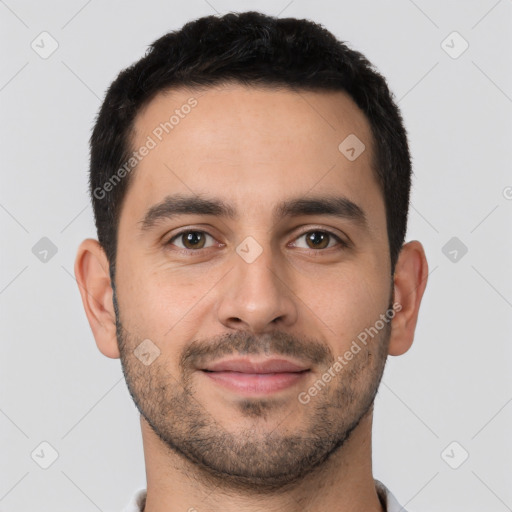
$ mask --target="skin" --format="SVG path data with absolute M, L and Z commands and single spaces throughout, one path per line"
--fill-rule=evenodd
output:
M 139 148 L 155 128 L 193 95 L 199 103 L 137 166 L 122 206 L 119 225 L 114 298 L 106 255 L 96 240 L 86 239 L 78 250 L 75 271 L 85 310 L 98 347 L 106 357 L 120 358 L 130 392 L 140 411 L 147 479 L 146 512 L 195 510 L 228 511 L 382 511 L 372 477 L 371 444 L 373 402 L 388 355 L 398 356 L 410 349 L 429 270 L 421 243 L 412 240 L 402 247 L 395 273 L 391 275 L 384 200 L 371 167 L 373 145 L 369 123 L 351 99 L 342 92 L 298 92 L 226 85 L 198 91 L 181 89 L 156 96 L 136 118 L 133 147 Z M 269 395 L 248 398 L 212 382 L 198 368 L 229 353 L 265 357 L 284 355 L 307 365 L 309 371 L 296 385 Z M 173 193 L 222 199 L 239 213 L 237 220 L 202 214 L 188 214 L 158 221 L 151 229 L 141 230 L 142 220 L 149 209 Z M 272 210 L 283 200 L 324 195 L 344 196 L 364 210 L 366 224 L 323 214 L 288 217 L 275 221 Z M 372 326 L 393 302 L 401 306 L 392 319 L 307 405 L 298 401 L 298 394 L 309 389 L 351 345 L 360 333 Z M 350 134 L 356 134 L 367 148 L 355 161 L 349 161 L 337 147 Z M 252 263 L 245 261 L 235 249 L 250 235 L 263 251 Z M 147 338 L 161 353 L 150 365 L 143 365 L 133 352 Z M 337 234 L 348 246 L 328 237 L 324 245 L 308 243 L 307 233 Z M 209 234 L 190 243 L 175 234 L 185 228 Z M 184 247 L 193 248 L 186 254 L 178 252 Z

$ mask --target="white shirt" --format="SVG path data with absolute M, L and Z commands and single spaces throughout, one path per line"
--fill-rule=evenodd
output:
M 386 512 L 407 512 L 398 502 L 396 499 L 386 486 L 378 480 L 374 479 L 377 492 Z M 146 497 L 146 488 L 141 488 L 135 492 L 127 506 L 123 510 L 122 512 L 142 512 L 145 505 Z

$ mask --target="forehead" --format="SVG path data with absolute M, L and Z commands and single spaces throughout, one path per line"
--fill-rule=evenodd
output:
M 136 146 L 144 142 L 145 137 L 150 135 L 159 143 L 171 143 L 167 135 L 173 134 L 176 144 L 185 136 L 189 142 L 188 147 L 200 147 L 208 150 L 207 155 L 215 154 L 218 149 L 235 151 L 239 149 L 248 150 L 263 142 L 268 145 L 267 155 L 277 148 L 284 149 L 282 145 L 287 144 L 290 149 L 302 148 L 306 138 L 309 146 L 323 142 L 336 151 L 340 137 L 354 133 L 371 149 L 372 141 L 370 125 L 367 119 L 348 94 L 342 91 L 331 92 L 252 87 L 235 84 L 225 84 L 204 89 L 171 89 L 158 94 L 139 112 L 134 122 L 134 136 L 133 141 Z M 318 160 L 320 154 L 313 157 Z
M 248 211 L 275 204 L 284 198 L 302 196 L 313 190 L 319 193 L 331 192 L 336 189 L 360 202 L 375 194 L 380 195 L 372 167 L 373 144 L 370 125 L 364 114 L 345 92 L 318 92 L 249 87 L 231 84 L 203 89 L 174 89 L 157 95 L 135 118 L 131 149 L 138 152 L 144 145 L 152 148 L 138 161 L 124 204 L 135 201 L 134 207 L 149 207 L 171 193 L 203 194 L 219 196 L 230 199 Z M 360 153 L 356 159 L 347 158 L 347 147 Z

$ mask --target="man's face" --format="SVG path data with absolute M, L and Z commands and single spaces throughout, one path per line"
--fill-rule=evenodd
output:
M 359 334 L 374 326 L 391 302 L 391 277 L 384 201 L 371 167 L 372 143 L 368 121 L 346 94 L 280 91 L 231 86 L 212 88 L 202 93 L 179 90 L 155 98 L 136 118 L 133 149 L 146 145 L 149 136 L 157 143 L 139 163 L 124 200 L 119 223 L 115 282 L 119 315 L 118 332 L 122 363 L 128 387 L 143 417 L 166 445 L 211 474 L 252 485 L 271 486 L 292 482 L 312 470 L 338 448 L 370 409 L 385 365 L 390 324 L 378 330 L 340 370 L 332 371 L 334 362 L 352 347 Z M 170 216 L 170 195 L 226 203 L 232 215 L 219 216 L 215 208 Z M 367 147 L 354 161 L 337 148 L 352 133 Z M 159 350 L 159 356 L 147 366 L 133 352 L 145 340 L 145 349 Z M 331 367 L 332 380 L 313 393 L 308 392 Z M 177 110 L 181 115 L 168 134 L 160 127 Z M 298 371 L 276 366 L 276 359 L 295 363 Z M 198 101 L 192 109 L 182 108 L 192 96 Z M 338 215 L 326 212 L 327 204 L 337 205 Z M 264 363 L 258 368 L 240 367 L 242 363 Z M 234 366 L 214 365 L 235 360 Z

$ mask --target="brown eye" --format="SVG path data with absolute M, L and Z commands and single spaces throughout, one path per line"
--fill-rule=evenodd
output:
M 342 248 L 348 245 L 338 236 L 328 231 L 320 230 L 314 230 L 312 231 L 306 232 L 299 236 L 296 240 L 303 239 L 305 240 L 305 244 L 294 243 L 295 247 L 303 248 L 313 250 L 320 250 L 330 248 L 338 244 Z
M 306 234 L 306 240 L 309 247 L 313 249 L 322 249 L 326 248 L 329 244 L 330 239 L 330 235 L 327 233 L 318 231 L 314 231 Z
M 208 237 L 213 239 L 210 235 L 202 231 L 193 231 L 184 231 L 176 235 L 168 241 L 168 245 L 175 245 L 180 248 L 188 250 L 197 250 L 205 248 L 206 238 Z M 180 243 L 176 244 L 175 241 Z

